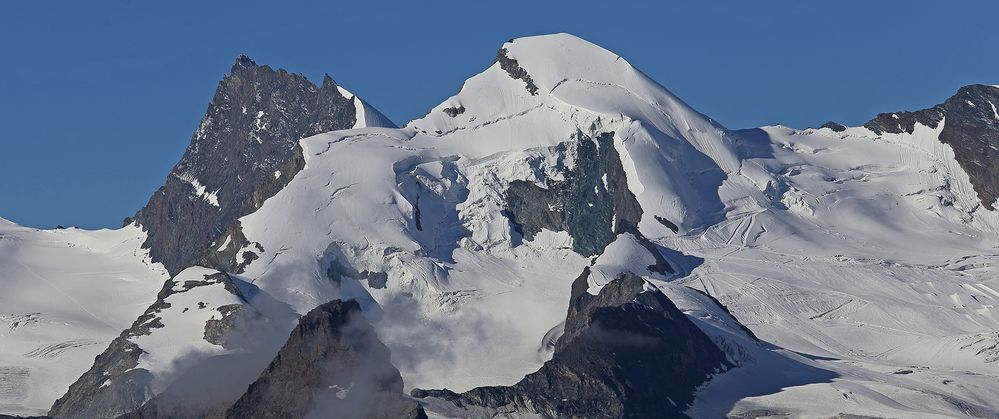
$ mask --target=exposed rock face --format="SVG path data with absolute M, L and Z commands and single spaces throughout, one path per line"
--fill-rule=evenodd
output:
M 878 114 L 875 118 L 867 122 L 864 126 L 878 134 L 891 133 L 897 134 L 902 133 L 912 133 L 917 122 L 923 125 L 935 128 L 943 118 L 944 114 L 943 104 L 935 107 L 913 112 L 906 111 L 900 112 Z
M 226 347 L 230 346 L 228 340 L 229 332 L 236 328 L 237 322 L 245 307 L 244 305 L 236 304 L 220 306 L 216 309 L 221 315 L 221 319 L 210 319 L 206 322 L 204 332 L 204 339 L 209 342 L 221 346 Z
M 605 247 L 613 241 L 617 234 L 628 231 L 636 231 L 642 215 L 642 209 L 635 197 L 628 188 L 624 170 L 613 142 L 613 133 L 604 133 L 593 139 L 579 132 L 576 136 L 575 158 L 576 166 L 565 173 L 565 180 L 546 179 L 546 188 L 530 182 L 516 181 L 510 183 L 506 196 L 507 205 L 513 222 L 519 228 L 525 239 L 530 240 L 543 229 L 568 232 L 573 239 L 573 250 L 584 256 L 593 256 L 601 253 Z
M 587 293 L 588 271 L 574 281 L 564 334 L 557 341 L 554 356 L 538 371 L 528 375 L 515 385 L 506 387 L 481 387 L 459 394 L 446 390 L 413 390 L 413 395 L 420 398 L 431 397 L 447 400 L 475 416 L 497 416 L 507 414 L 534 414 L 551 418 L 619 418 L 684 417 L 683 410 L 692 402 L 695 389 L 713 374 L 730 367 L 723 352 L 660 292 L 638 276 L 626 273 L 604 286 L 597 296 Z
M 329 417 L 348 418 L 425 418 L 426 414 L 418 403 L 403 398 L 403 384 L 400 374 L 391 364 L 388 348 L 379 341 L 373 330 L 363 317 L 358 302 L 334 300 L 316 308 L 303 317 L 275 358 L 248 390 L 226 413 L 228 418 L 262 417 L 277 418 Z
M 449 116 L 453 118 L 459 116 L 457 115 L 463 114 L 466 110 L 464 106 L 459 106 L 457 107 L 451 107 L 443 109 L 443 112 Z
M 183 157 L 173 169 L 166 181 L 134 218 L 149 234 L 144 246 L 149 248 L 152 261 L 163 263 L 172 276 L 191 265 L 205 254 L 208 247 L 223 235 L 238 217 L 254 211 L 268 198 L 284 187 L 305 164 L 297 140 L 319 133 L 353 127 L 356 118 L 353 98 L 344 97 L 328 75 L 319 88 L 301 75 L 258 65 L 245 56 L 240 56 L 227 76 L 220 83 L 204 117 Z
M 837 123 L 833 121 L 828 121 L 820 126 L 820 128 L 826 128 L 830 129 L 835 132 L 842 132 L 846 130 L 846 128 L 844 125 Z
M 178 293 L 190 292 L 200 287 L 220 284 L 229 292 L 244 300 L 242 293 L 230 277 L 223 273 L 206 276 L 203 281 L 189 281 L 179 284 L 173 280 L 166 281 L 156 300 L 131 326 L 114 339 L 106 350 L 96 357 L 93 366 L 71 385 L 66 394 L 55 401 L 48 415 L 59 418 L 112 418 L 133 412 L 155 395 L 151 385 L 154 377 L 148 370 L 138 367 L 140 357 L 145 351 L 131 340 L 137 337 L 151 334 L 156 329 L 164 327 L 159 315 L 162 311 L 171 307 L 169 297 Z M 238 308 L 224 306 L 225 310 L 220 310 L 221 319 L 210 326 L 206 324 L 205 339 L 221 346 L 226 345 L 229 332 L 234 329 L 236 316 L 244 311 L 242 306 Z
M 531 95 L 537 95 L 538 88 L 529 74 L 519 65 L 518 61 L 510 57 L 507 48 L 501 48 L 497 53 L 496 60 L 500 65 L 502 69 L 508 73 L 513 78 L 523 80 L 526 84 L 526 88 Z
M 935 129 L 942 121 L 944 125 L 938 140 L 953 147 L 956 159 L 965 172 L 969 175 L 971 182 L 985 208 L 992 210 L 999 196 L 999 108 L 999 87 L 984 85 L 971 85 L 960 88 L 956 94 L 941 104 L 928 109 L 912 112 L 882 113 L 864 125 L 878 134 L 889 133 L 913 133 L 916 122 Z

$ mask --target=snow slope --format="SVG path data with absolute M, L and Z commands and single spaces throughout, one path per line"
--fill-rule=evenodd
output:
M 140 246 L 146 235 L 135 226 L 114 230 L 87 231 L 78 229 L 40 230 L 22 227 L 0 218 L 0 311 L 0 412 L 18 414 L 45 413 L 51 405 L 90 365 L 95 357 L 152 302 L 167 276 L 161 265 L 149 263 L 147 254 Z

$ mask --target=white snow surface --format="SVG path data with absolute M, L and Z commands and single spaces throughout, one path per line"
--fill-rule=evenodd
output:
M 379 127 L 393 128 L 397 126 L 394 123 L 358 96 L 353 96 L 352 101 L 355 107 L 355 122 L 352 128 Z
M 64 394 L 70 384 L 91 366 L 95 357 L 156 299 L 156 294 L 168 276 L 162 265 L 150 263 L 146 250 L 140 248 L 146 234 L 133 225 L 117 230 L 90 231 L 78 229 L 40 230 L 18 226 L 6 220 L 0 220 L 0 356 L 0 413 L 28 415 L 47 412 L 53 401 Z
M 307 165 L 283 190 L 241 221 L 245 236 L 265 249 L 239 276 L 301 314 L 334 298 L 357 298 L 387 345 L 408 387 L 466 390 L 477 386 L 514 384 L 552 356 L 543 338 L 557 332 L 565 317 L 571 282 L 589 265 L 592 293 L 624 269 L 643 276 L 665 293 L 739 366 L 707 382 L 688 411 L 692 417 L 720 417 L 733 413 L 776 411 L 799 417 L 831 417 L 840 413 L 890 417 L 999 417 L 999 325 L 995 305 L 999 298 L 999 216 L 983 208 L 950 148 L 936 139 L 946 120 L 935 129 L 919 125 L 913 133 L 877 135 L 864 128 L 798 130 L 780 126 L 732 132 L 694 110 L 617 55 L 569 34 L 521 38 L 503 46 L 538 86 L 535 96 L 496 63 L 464 83 L 460 92 L 401 129 L 365 128 L 326 133 L 301 140 Z M 514 179 L 544 184 L 572 166 L 573 134 L 592 136 L 611 131 L 631 190 L 643 208 L 640 233 L 670 251 L 663 254 L 678 273 L 667 277 L 646 270 L 654 261 L 633 234 L 622 234 L 596 259 L 573 253 L 570 235 L 546 230 L 523 244 L 504 214 L 504 192 Z M 142 362 L 159 376 L 169 376 L 172 361 L 191 353 L 182 345 L 202 345 L 203 318 L 173 329 L 188 321 L 170 313 L 142 346 L 151 353 Z M 356 272 L 386 272 L 386 287 L 343 276 L 338 286 L 327 274 L 332 266 Z M 27 259 L 5 250 L 1 273 Z M 29 311 L 41 293 L 9 297 Z M 203 276 L 205 268 L 193 267 L 177 278 Z M 680 227 L 676 234 L 654 218 L 666 219 Z M 762 341 L 753 340 L 738 324 L 742 323 Z M 443 109 L 465 107 L 453 118 Z M 0 357 L 20 353 L 3 349 Z
M 205 200 L 214 206 L 218 207 L 219 205 L 217 194 L 218 190 L 210 192 L 208 192 L 206 187 L 195 177 L 189 173 L 185 173 L 177 177 L 181 180 L 191 185 L 194 189 L 195 196 Z
M 379 127 L 396 128 L 395 124 L 385 116 L 360 98 L 341 86 L 336 85 L 337 90 L 342 96 L 351 100 L 355 108 L 355 122 L 352 129 L 371 127 Z

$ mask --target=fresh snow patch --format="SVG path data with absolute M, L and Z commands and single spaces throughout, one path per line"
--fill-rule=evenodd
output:
M 341 86 L 337 85 L 336 85 L 338 92 L 345 98 L 349 99 L 353 99 L 355 96 L 350 92 L 346 89 Z
M 262 139 L 256 134 L 258 131 L 262 131 L 268 129 L 268 124 L 263 121 L 263 117 L 266 113 L 262 110 L 257 113 L 254 121 L 255 129 L 251 134 L 253 140 L 262 145 Z
M 364 106 L 358 98 L 352 97 L 352 101 L 355 107 L 355 125 L 351 128 L 360 128 L 366 126 L 365 110 Z
M 221 252 L 228 248 L 229 245 L 231 241 L 232 235 L 230 234 L 231 235 L 227 235 L 225 240 L 224 241 L 217 249 L 218 252 Z
M 178 176 L 179 179 L 190 184 L 195 190 L 195 195 L 205 200 L 211 204 L 217 207 L 219 206 L 217 195 L 218 190 L 208 193 L 205 186 L 200 183 L 196 177 L 189 173 L 185 173 Z

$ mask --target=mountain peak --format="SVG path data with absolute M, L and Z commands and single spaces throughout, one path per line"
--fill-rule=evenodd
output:
M 999 90 L 999 85 L 977 84 L 972 84 L 963 86 L 958 90 L 958 94 L 965 92 L 979 92 L 986 91 L 986 92 Z
M 246 55 L 241 53 L 237 57 L 235 62 L 233 66 L 234 68 L 239 67 L 245 68 L 257 66 L 256 62 Z
M 147 246 L 153 261 L 162 262 L 172 275 L 195 263 L 212 243 L 226 235 L 236 219 L 253 211 L 290 181 L 303 165 L 298 143 L 300 139 L 324 132 L 370 126 L 391 126 L 391 122 L 369 107 L 359 105 L 327 75 L 321 88 L 301 75 L 257 64 L 245 54 L 239 54 L 229 75 L 223 78 L 187 150 L 162 187 L 134 218 L 148 233 Z M 222 262 L 209 260 L 201 263 L 214 266 Z
M 560 83 L 567 80 L 579 79 L 604 82 L 611 82 L 623 73 L 634 71 L 633 67 L 619 56 L 591 42 L 567 33 L 552 34 L 517 38 L 503 44 L 497 56 L 497 61 L 512 77 L 532 80 L 528 90 L 541 89 L 552 90 Z
M 528 113 L 542 114 L 535 109 L 561 109 L 561 113 L 545 117 L 568 122 L 572 127 L 559 135 L 571 136 L 577 127 L 598 136 L 600 128 L 612 123 L 639 122 L 668 137 L 683 140 L 721 164 L 723 171 L 737 170 L 739 164 L 731 145 L 717 142 L 729 142 L 725 128 L 695 110 L 661 85 L 644 74 L 619 55 L 588 41 L 570 34 L 560 33 L 513 39 L 502 45 L 492 66 L 467 80 L 458 93 L 437 106 L 426 116 L 407 125 L 422 133 L 441 136 L 478 127 L 490 121 L 504 121 Z
M 322 85 L 322 88 L 327 89 L 325 88 L 337 86 L 337 84 L 336 83 L 328 73 L 324 73 Z

